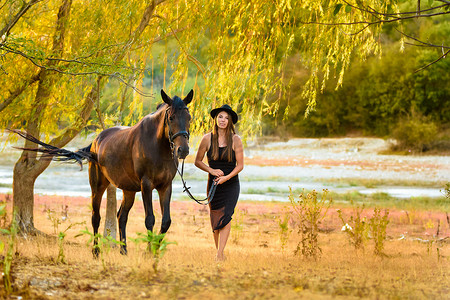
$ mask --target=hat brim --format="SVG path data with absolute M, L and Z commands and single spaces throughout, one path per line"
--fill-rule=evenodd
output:
M 231 115 L 233 124 L 236 124 L 238 120 L 238 116 L 236 112 L 235 113 L 232 109 L 221 107 L 219 108 L 218 108 L 211 110 L 210 114 L 212 118 L 215 118 L 219 112 L 224 111 Z

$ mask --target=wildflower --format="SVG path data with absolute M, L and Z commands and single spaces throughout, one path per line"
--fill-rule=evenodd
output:
M 352 231 L 353 230 L 351 226 L 347 223 L 342 227 L 341 231 L 345 231 L 344 232 L 348 230 L 348 231 Z

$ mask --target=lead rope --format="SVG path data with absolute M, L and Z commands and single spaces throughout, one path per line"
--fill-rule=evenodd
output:
M 171 150 L 172 155 L 172 159 L 176 168 L 177 171 L 180 176 L 183 186 L 184 189 L 183 192 L 186 192 L 189 197 L 190 198 L 199 204 L 204 205 L 208 205 L 212 200 L 214 196 L 217 186 L 217 182 L 213 180 L 213 183 L 206 198 L 202 199 L 197 199 L 193 196 L 189 190 L 192 187 L 187 187 L 183 176 L 184 172 L 184 164 L 185 160 L 183 158 L 182 164 L 182 168 L 181 172 L 180 172 L 176 163 L 175 162 L 175 153 L 174 144 L 173 139 L 174 141 L 174 136 L 180 135 L 180 133 L 178 133 L 173 136 L 172 135 L 171 131 L 170 124 L 168 120 L 167 110 L 166 109 L 164 124 L 168 123 L 167 124 L 169 129 L 169 142 Z
M 206 198 L 202 199 L 197 199 L 191 194 L 189 190 L 192 187 L 187 187 L 185 181 L 183 177 L 184 169 L 184 164 L 185 160 L 183 159 L 181 172 L 179 171 L 178 166 L 175 161 L 175 149 L 173 140 L 180 135 L 186 136 L 189 140 L 189 133 L 185 131 L 179 132 L 173 135 L 171 130 L 170 123 L 168 120 L 168 107 L 165 112 L 164 121 L 164 127 L 167 124 L 169 132 L 168 137 L 171 150 L 172 158 L 176 169 L 181 178 L 184 189 L 183 192 L 186 192 L 190 198 L 199 204 L 204 205 L 208 205 L 212 200 L 214 196 L 217 186 L 217 182 L 214 181 Z M 202 202 L 207 201 L 206 204 Z
M 193 200 L 199 204 L 204 205 L 208 205 L 212 200 L 214 196 L 217 186 L 217 182 L 213 180 L 213 182 L 208 194 L 206 198 L 202 199 L 197 199 L 193 196 L 189 190 L 192 187 L 187 187 L 185 181 L 183 177 L 184 169 L 184 164 L 185 160 L 183 158 L 181 173 L 179 170 L 174 161 L 177 171 L 181 178 L 184 190 L 182 192 L 186 192 L 189 197 Z M 207 201 L 206 202 L 206 203 L 203 202 Z

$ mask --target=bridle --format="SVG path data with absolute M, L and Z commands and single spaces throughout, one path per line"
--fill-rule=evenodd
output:
M 170 109 L 170 105 L 165 111 L 165 116 L 164 125 L 167 124 L 169 130 L 168 135 L 168 137 L 172 153 L 172 157 L 174 157 L 174 141 L 178 136 L 182 136 L 189 140 L 190 134 L 185 130 L 180 131 L 174 134 L 172 134 L 172 131 L 169 120 L 168 111 Z
M 185 130 L 180 131 L 174 134 L 172 132 L 170 124 L 168 115 L 168 111 L 170 108 L 169 106 L 165 111 L 164 126 L 167 124 L 169 132 L 168 133 L 168 137 L 170 145 L 172 157 L 172 161 L 173 161 L 177 171 L 180 176 L 183 186 L 183 192 L 186 192 L 189 197 L 190 198 L 199 204 L 204 205 L 208 205 L 213 198 L 217 187 L 217 182 L 213 180 L 212 185 L 206 198 L 202 199 L 197 199 L 193 196 L 189 190 L 192 187 L 187 187 L 186 183 L 183 176 L 184 172 L 184 167 L 185 159 L 182 159 L 182 164 L 181 173 L 175 160 L 175 150 L 174 141 L 178 136 L 182 136 L 189 140 L 190 134 Z

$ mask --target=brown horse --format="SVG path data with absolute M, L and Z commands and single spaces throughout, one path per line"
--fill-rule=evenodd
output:
M 124 243 L 121 247 L 121 253 L 126 254 L 126 226 L 129 212 L 134 203 L 136 192 L 141 191 L 145 212 L 145 227 L 152 232 L 155 222 L 152 204 L 152 190 L 157 189 L 162 213 L 161 233 L 166 233 L 171 224 L 170 211 L 170 203 L 172 191 L 172 181 L 177 171 L 178 159 L 183 159 L 189 154 L 189 129 L 191 117 L 187 107 L 193 97 L 192 89 L 183 100 L 176 96 L 172 99 L 161 89 L 161 95 L 164 103 L 159 105 L 156 112 L 146 116 L 135 125 L 131 127 L 114 127 L 102 131 L 89 146 L 74 152 L 48 145 L 22 133 L 22 136 L 44 146 L 44 148 L 34 149 L 27 149 L 46 153 L 55 160 L 77 160 L 80 164 L 82 159 L 89 159 L 89 178 L 92 194 L 92 220 L 93 232 L 97 235 L 100 222 L 100 206 L 105 189 L 111 184 L 123 190 L 124 197 L 117 215 L 119 227 L 120 241 Z M 94 247 L 94 254 L 98 254 L 97 247 Z M 94 245 L 98 244 L 95 239 Z

